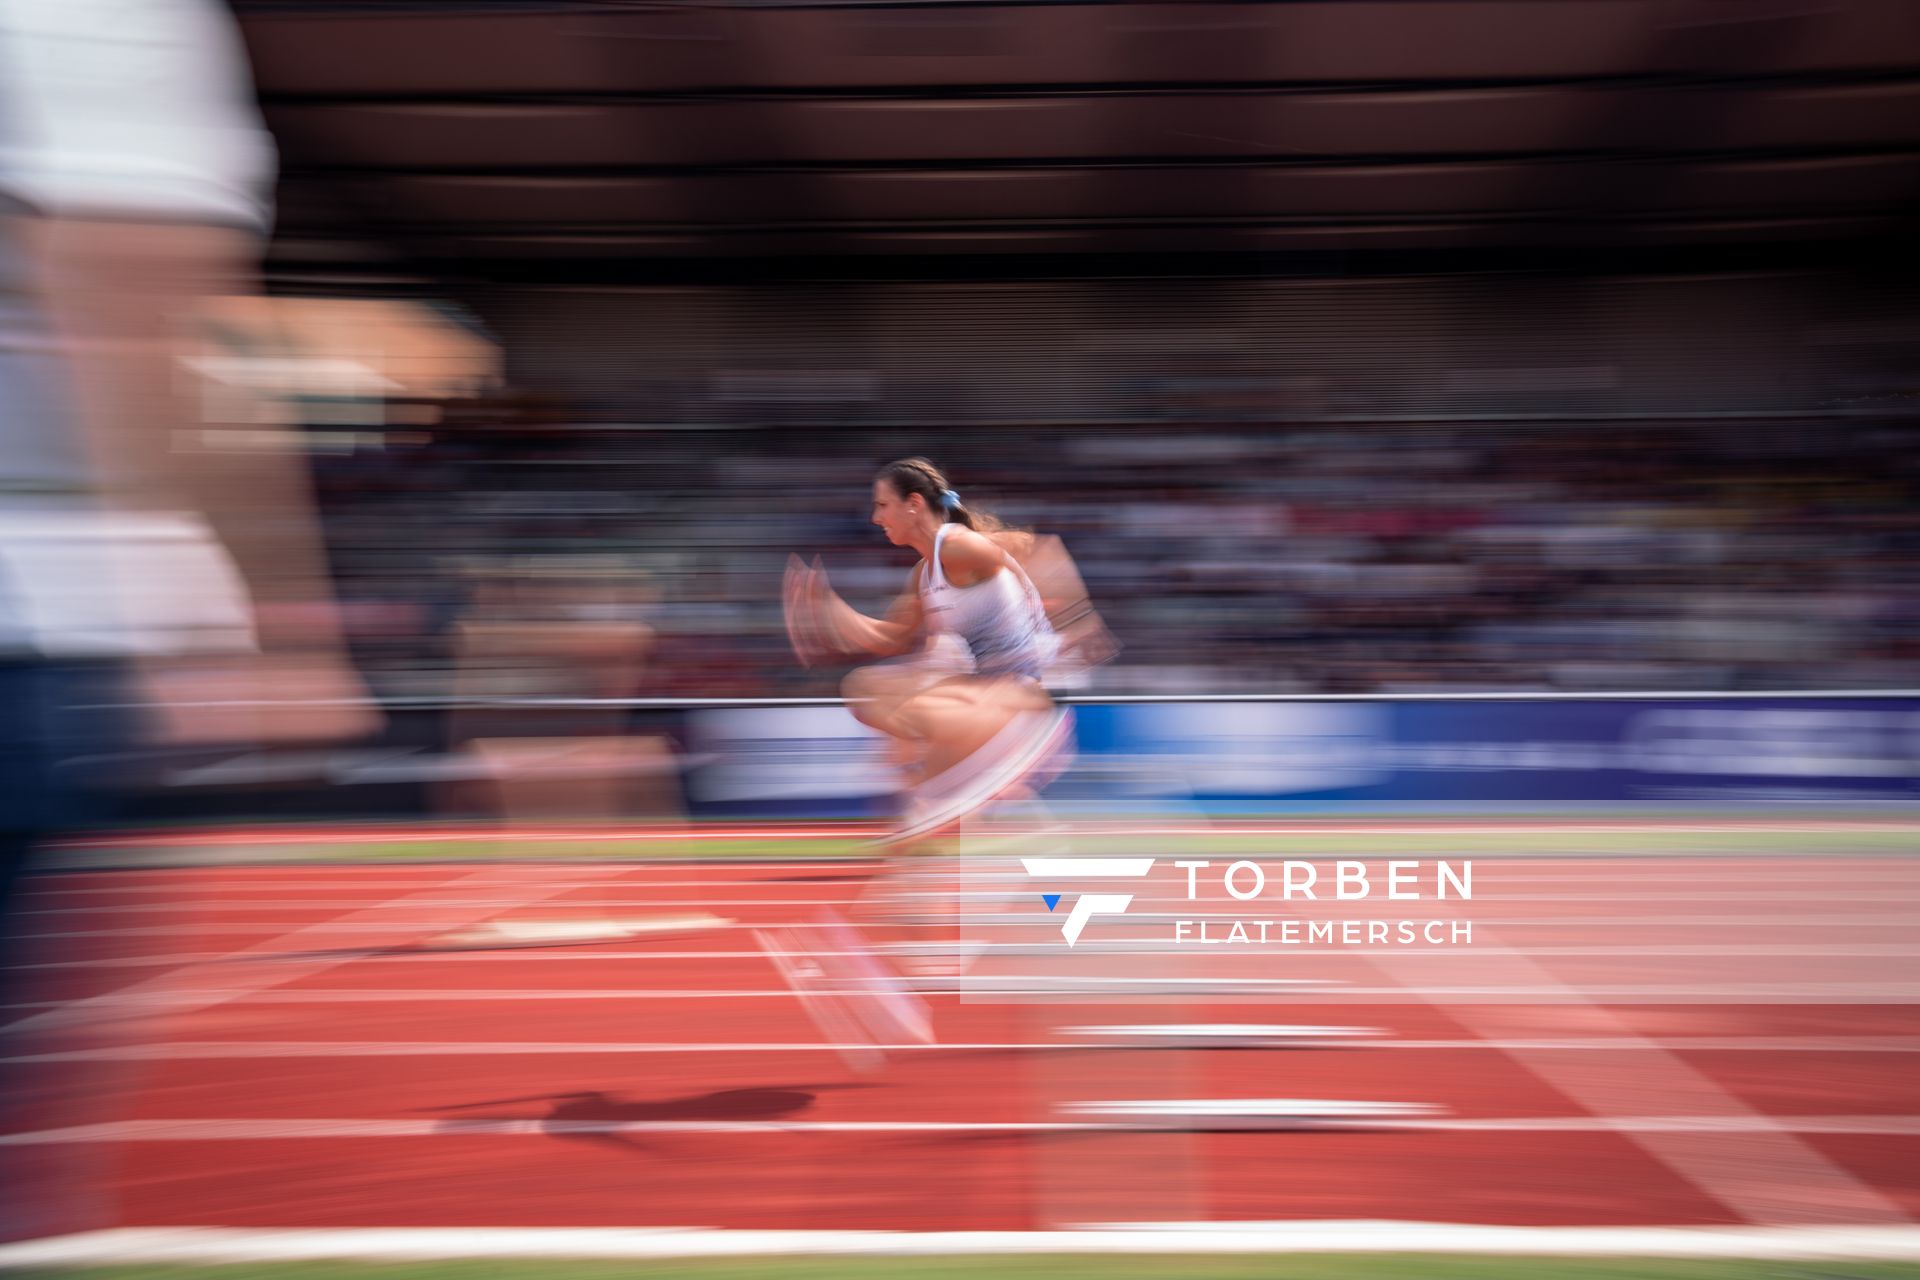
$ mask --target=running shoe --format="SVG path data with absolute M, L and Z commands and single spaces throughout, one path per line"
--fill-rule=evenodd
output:
M 875 951 L 852 925 L 830 908 L 823 908 L 816 918 L 816 931 L 826 944 L 816 955 L 837 991 L 848 996 L 851 1008 L 866 1028 L 880 1043 L 935 1044 L 936 1040 L 928 1007 L 913 991 L 907 980 Z
M 788 987 L 794 992 L 802 1010 L 851 1070 L 869 1074 L 884 1065 L 885 1056 L 865 1030 L 848 997 L 836 989 L 839 984 L 829 975 L 826 967 L 790 929 L 753 929 L 753 937 Z

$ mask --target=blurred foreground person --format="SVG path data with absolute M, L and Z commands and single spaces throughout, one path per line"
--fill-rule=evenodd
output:
M 229 15 L 215 0 L 0 0 L 0 820 L 0 943 L 21 869 L 38 842 L 81 819 L 75 762 L 137 745 L 335 738 L 365 733 L 376 723 L 342 651 L 296 432 L 277 424 L 263 401 L 238 449 L 234 438 L 205 431 L 199 412 L 210 301 L 252 290 L 274 161 Z M 0 1234 L 25 1235 L 56 1226 L 43 1211 L 58 1193 L 37 1177 L 40 1200 L 9 1188 Z M 44 1113 L 49 1101 L 9 1083 L 7 1102 Z M 97 718 L 114 703 L 143 713 L 110 725 Z M 19 1026 L 0 1032 L 0 1048 L 17 1047 Z

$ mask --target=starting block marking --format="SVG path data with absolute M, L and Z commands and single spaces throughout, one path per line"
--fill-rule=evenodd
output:
M 494 947 L 530 947 L 614 941 L 703 931 L 732 924 L 730 919 L 702 912 L 632 918 L 623 920 L 578 920 L 568 921 L 506 920 L 494 921 L 430 938 L 418 944 L 418 950 L 475 949 Z
M 1447 1114 L 1446 1108 L 1434 1104 L 1354 1100 L 1302 1099 L 1163 1099 L 1151 1100 L 1069 1102 L 1059 1107 L 1061 1113 L 1075 1118 L 1183 1130 L 1271 1128 L 1307 1128 L 1323 1125 L 1360 1124 L 1439 1118 Z

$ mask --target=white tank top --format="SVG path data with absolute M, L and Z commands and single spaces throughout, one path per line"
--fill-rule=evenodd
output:
M 1038 680 L 1057 655 L 1059 642 L 1036 590 L 1023 570 L 1009 556 L 1003 570 L 972 586 L 960 588 L 947 580 L 939 557 L 947 533 L 958 526 L 949 522 L 938 529 L 932 553 L 924 562 L 919 586 L 922 607 L 929 631 L 954 635 L 968 646 L 979 674 L 1022 674 Z

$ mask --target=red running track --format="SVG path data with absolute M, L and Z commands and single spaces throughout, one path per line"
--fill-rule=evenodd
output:
M 670 1226 L 986 1230 L 1116 1221 L 1398 1219 L 1537 1225 L 1717 1224 L 1804 1211 L 1813 1220 L 1891 1220 L 1920 1214 L 1920 1030 L 1910 1012 L 1920 981 L 1912 930 L 1920 869 L 1906 859 L 1648 859 L 1481 862 L 1472 917 L 1497 946 L 1383 958 L 1321 951 L 1227 957 L 1218 972 L 1290 974 L 1344 983 L 1282 1002 L 985 1003 L 933 997 L 942 1046 L 894 1054 L 883 1071 L 861 1076 L 840 1061 L 741 928 L 566 949 L 393 953 L 444 924 L 449 895 L 473 918 L 639 916 L 698 903 L 744 924 L 794 922 L 861 889 L 862 868 L 820 865 L 548 867 L 535 874 L 482 866 L 300 867 L 73 874 L 45 878 L 27 903 L 34 956 L 26 1017 L 142 984 L 153 1003 L 87 1024 L 47 1025 L 15 1037 L 8 1071 L 37 1086 L 33 1113 L 10 1120 L 15 1175 L 62 1194 L 69 1230 L 113 1225 L 322 1226 Z M 1332 1098 L 1437 1103 L 1460 1128 L 1297 1132 L 1052 1132 L 1062 1103 L 1100 1098 Z M 1381 1027 L 1387 1041 L 1356 1048 L 1210 1052 L 1065 1046 L 1062 1026 L 1142 1021 L 1296 1021 Z M 1648 1137 L 1647 1122 L 1695 1128 Z

